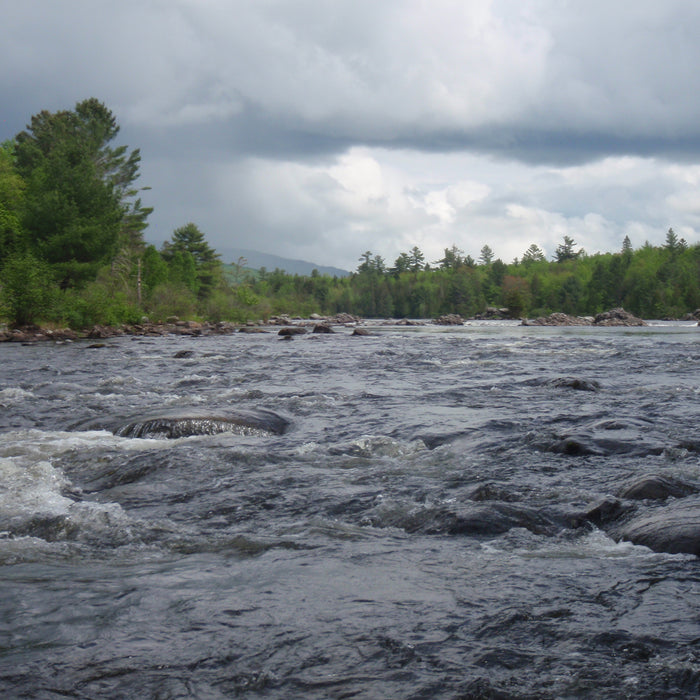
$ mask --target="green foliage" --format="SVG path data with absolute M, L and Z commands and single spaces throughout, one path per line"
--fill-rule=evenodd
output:
M 16 170 L 25 184 L 22 224 L 26 232 L 26 242 L 33 254 L 50 264 L 54 276 L 63 288 L 83 285 L 95 276 L 98 268 L 117 253 L 119 236 L 124 226 L 140 226 L 148 211 L 129 201 L 134 193 L 132 184 L 137 177 L 140 158 L 138 150 L 128 154 L 125 146 L 114 148 L 108 145 L 118 134 L 119 128 L 112 113 L 96 99 L 91 98 L 76 105 L 75 110 L 52 113 L 45 111 L 33 116 L 26 130 L 17 135 L 15 144 Z
M 480 252 L 480 256 L 479 261 L 481 264 L 486 266 L 491 264 L 494 258 L 494 254 L 492 249 L 488 245 L 484 245 Z
M 114 326 L 138 323 L 143 315 L 141 310 L 130 301 L 127 294 L 123 291 L 115 291 L 111 284 L 106 284 L 102 281 L 89 282 L 82 290 L 69 289 L 62 294 L 54 314 L 55 320 L 61 323 L 77 329 L 87 328 L 97 324 Z
M 21 224 L 22 211 L 24 204 L 24 182 L 20 175 L 16 172 L 13 152 L 15 143 L 9 141 L 0 145 L 0 266 L 7 257 L 21 251 L 24 247 L 24 235 Z
M 144 305 L 147 316 L 153 321 L 164 321 L 171 316 L 177 316 L 181 318 L 190 319 L 195 317 L 197 308 L 197 300 L 195 294 L 183 284 L 169 282 L 160 284 L 153 289 Z
M 167 283 L 169 276 L 169 270 L 167 264 L 161 255 L 153 245 L 148 245 L 145 249 L 142 256 L 142 283 L 148 295 L 157 286 Z
M 545 256 L 542 250 L 535 243 L 531 244 L 523 255 L 521 262 L 526 265 L 537 262 L 541 262 L 545 261 Z
M 503 282 L 503 302 L 510 312 L 511 317 L 515 318 L 519 318 L 526 315 L 531 303 L 531 294 L 529 282 L 523 278 L 510 275 L 505 275 Z
M 499 258 L 487 264 L 478 265 L 456 248 L 446 249 L 444 258 L 436 262 L 437 268 L 413 270 L 410 253 L 400 253 L 391 269 L 384 270 L 370 250 L 361 256 L 357 273 L 347 278 L 338 279 L 317 275 L 306 279 L 276 271 L 250 283 L 256 294 L 269 300 L 274 313 L 347 312 L 367 317 L 435 317 L 449 312 L 469 316 L 483 311 L 486 306 L 507 306 L 513 317 L 548 314 L 556 310 L 578 315 L 589 315 L 621 306 L 642 317 L 679 317 L 700 307 L 700 246 L 677 246 L 674 250 L 648 245 L 636 251 L 625 245 L 623 252 L 587 256 L 575 248 L 574 240 L 565 237 L 561 260 L 548 262 L 538 245 L 530 245 L 520 263 L 505 264 Z
M 1 273 L 0 298 L 5 315 L 13 326 L 22 326 L 32 324 L 45 319 L 49 316 L 57 289 L 51 280 L 47 264 L 28 253 L 18 253 L 12 255 L 5 260 Z
M 164 259 L 169 262 L 174 274 L 171 278 L 183 283 L 201 299 L 206 299 L 223 276 L 222 266 L 219 255 L 207 243 L 204 235 L 195 224 L 189 223 L 174 231 L 170 241 L 163 244 L 161 253 Z
M 562 244 L 559 245 L 556 250 L 555 257 L 556 261 L 560 263 L 569 260 L 574 260 L 580 257 L 582 250 L 576 251 L 575 248 L 576 244 L 574 240 L 567 235 L 565 235 Z

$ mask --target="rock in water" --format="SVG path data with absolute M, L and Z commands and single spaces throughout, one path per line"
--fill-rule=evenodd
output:
M 694 485 L 669 476 L 651 474 L 640 477 L 620 488 L 619 496 L 626 499 L 645 500 L 665 500 L 670 497 L 679 498 L 698 492 L 698 488 Z
M 289 426 L 289 420 L 271 411 L 261 410 L 245 412 L 211 411 L 193 409 L 161 412 L 146 416 L 137 417 L 113 429 L 114 434 L 122 437 L 145 438 L 159 437 L 172 439 L 197 435 L 209 435 L 227 432 L 243 434 L 283 434 Z
M 621 308 L 616 308 L 596 315 L 594 321 L 594 325 L 601 326 L 623 326 L 627 327 L 636 326 L 647 326 L 646 322 Z
M 654 509 L 651 513 L 639 515 L 615 526 L 610 533 L 615 539 L 629 541 L 635 544 L 647 546 L 654 551 L 674 554 L 685 553 L 700 556 L 700 497 L 688 497 Z

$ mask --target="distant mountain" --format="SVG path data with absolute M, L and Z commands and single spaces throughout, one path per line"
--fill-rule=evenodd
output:
M 246 260 L 245 267 L 257 270 L 264 266 L 270 272 L 279 269 L 291 274 L 310 275 L 314 269 L 323 274 L 340 277 L 348 276 L 351 272 L 335 267 L 318 265 L 311 262 L 284 258 L 282 257 L 251 250 L 234 248 L 218 248 L 217 250 L 223 263 L 237 263 L 242 256 Z

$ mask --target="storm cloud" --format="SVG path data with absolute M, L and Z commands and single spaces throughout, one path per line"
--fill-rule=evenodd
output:
M 556 0 L 312 1 L 165 0 L 109 2 L 28 0 L 5 7 L 0 32 L 0 139 L 13 137 L 37 111 L 63 109 L 93 95 L 112 109 L 122 127 L 121 141 L 142 150 L 142 185 L 148 185 L 147 203 L 155 207 L 146 237 L 159 245 L 178 226 L 194 220 L 215 247 L 252 249 L 352 269 L 365 249 L 384 256 L 388 261 L 417 244 L 432 261 L 453 244 L 475 257 L 486 242 L 507 262 L 536 242 L 550 255 L 565 234 L 589 252 L 619 249 L 626 234 L 635 246 L 661 242 L 670 226 L 691 244 L 700 241 L 700 92 L 698 85 L 700 5 L 690 0 L 568 3 Z

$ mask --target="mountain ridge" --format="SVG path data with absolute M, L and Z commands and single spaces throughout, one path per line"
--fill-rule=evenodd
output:
M 291 274 L 310 275 L 315 268 L 319 273 L 337 277 L 345 277 L 350 275 L 349 271 L 336 267 L 319 265 L 315 263 L 303 260 L 286 258 L 279 256 L 248 249 L 228 247 L 226 248 L 217 248 L 217 252 L 221 257 L 222 262 L 233 264 L 237 263 L 240 258 L 245 258 L 245 267 L 252 269 L 259 269 L 264 267 L 269 271 L 279 269 Z

